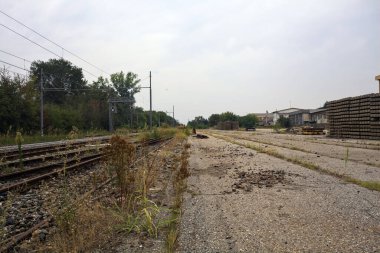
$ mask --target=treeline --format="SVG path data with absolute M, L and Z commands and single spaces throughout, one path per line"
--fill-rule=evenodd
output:
M 217 114 L 213 114 L 207 119 L 206 119 L 202 116 L 198 116 L 194 118 L 194 120 L 189 121 L 188 124 L 189 127 L 200 129 L 203 129 L 211 127 L 215 127 L 219 122 L 232 121 L 238 121 L 240 127 L 244 127 L 248 128 L 256 126 L 258 122 L 258 118 L 253 114 L 248 114 L 244 116 L 240 116 L 235 114 L 231 112 L 223 112 L 225 113 Z
M 109 129 L 109 99 L 120 98 L 128 99 L 129 103 L 116 103 L 112 105 L 112 115 L 114 128 L 122 127 L 135 128 L 143 128 L 149 125 L 149 112 L 135 106 L 135 94 L 140 91 L 140 80 L 136 74 L 120 72 L 112 74 L 109 78 L 100 77 L 91 83 L 85 80 L 82 70 L 63 59 L 52 59 L 46 62 L 36 61 L 31 64 L 29 76 L 11 75 L 6 69 L 0 70 L 0 133 L 20 131 L 31 135 L 40 131 L 40 115 L 41 87 L 43 92 L 44 108 L 44 131 L 51 134 L 68 132 L 74 126 L 82 130 Z M 172 125 L 174 120 L 164 112 L 153 111 L 152 121 L 154 126 L 165 124 Z

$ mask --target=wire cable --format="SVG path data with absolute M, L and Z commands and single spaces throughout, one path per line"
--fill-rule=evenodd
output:
M 62 58 L 63 59 L 62 57 L 50 50 L 36 42 L 19 33 L 18 32 L 3 24 L 0 24 L 0 25 L 16 34 L 22 37 L 32 43 L 38 46 L 54 55 L 58 57 L 58 58 Z M 97 77 L 97 76 L 90 72 L 82 68 L 81 68 L 83 71 L 95 77 Z
M 30 72 L 30 71 L 22 67 L 20 67 L 11 63 L 6 62 L 2 60 L 0 60 L 0 62 L 2 62 L 3 63 L 11 66 L 25 71 Z
M 24 76 L 26 80 L 26 78 L 29 78 L 29 76 L 24 74 L 21 74 L 21 73 L 6 69 L 5 70 L 6 72 L 10 72 L 17 75 Z M 2 74 L 0 71 L 0 76 Z
M 25 61 L 31 63 L 33 62 L 31 61 L 26 59 L 13 54 L 0 49 L 0 53 L 1 51 L 3 53 L 14 57 Z
M 19 24 L 30 30 L 38 35 L 51 43 L 62 49 L 62 51 L 65 51 L 70 54 L 86 63 L 102 72 L 107 73 L 105 74 L 111 75 L 106 71 L 104 70 L 91 63 L 74 53 L 64 48 L 64 47 L 49 39 L 40 33 L 26 25 L 20 21 L 12 17 L 8 14 L 1 10 L 0 9 L 0 13 L 1 13 L 9 18 L 13 20 Z

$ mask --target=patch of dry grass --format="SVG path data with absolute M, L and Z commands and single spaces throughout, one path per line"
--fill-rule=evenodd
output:
M 274 157 L 281 159 L 306 168 L 324 173 L 341 179 L 347 182 L 355 184 L 371 190 L 380 191 L 380 182 L 372 181 L 364 181 L 360 180 L 344 175 L 325 169 L 316 164 L 306 161 L 294 158 L 287 157 L 283 155 L 272 149 L 264 148 L 256 145 L 244 143 L 239 142 L 228 137 L 222 136 L 223 135 L 211 134 L 215 137 L 237 145 L 243 146 L 254 150 L 258 152 L 267 154 Z
M 187 178 L 190 174 L 188 163 L 189 154 L 188 150 L 190 146 L 187 142 L 184 146 L 184 149 L 181 154 L 179 168 L 175 171 L 173 183 L 173 188 L 175 192 L 174 201 L 173 206 L 171 210 L 171 216 L 170 221 L 169 228 L 166 239 L 166 252 L 170 253 L 175 251 L 177 240 L 179 233 L 179 223 L 182 214 L 181 207 L 183 200 L 183 194 L 187 187 Z

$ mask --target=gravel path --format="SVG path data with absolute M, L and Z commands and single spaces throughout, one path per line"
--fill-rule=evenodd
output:
M 191 145 L 189 163 L 191 174 L 188 180 L 188 190 L 184 197 L 182 222 L 181 220 L 178 252 L 321 252 L 380 252 L 380 193 L 351 184 L 347 184 L 336 178 L 313 171 L 255 151 L 211 137 L 207 139 L 190 139 Z
M 346 157 L 348 151 L 348 160 L 355 161 L 360 163 L 374 165 L 380 167 L 380 150 L 366 149 L 354 147 L 347 147 L 335 145 L 331 140 L 329 144 L 308 142 L 306 136 L 300 136 L 294 135 L 292 139 L 286 138 L 281 138 L 281 135 L 270 134 L 262 135 L 257 135 L 254 133 L 236 131 L 232 133 L 243 137 L 262 142 L 267 143 L 271 143 L 276 145 L 283 146 L 289 148 L 296 148 L 312 153 L 326 156 L 336 158 L 343 161 Z
M 237 142 L 244 144 L 252 144 L 256 146 L 270 151 L 274 151 L 288 158 L 295 159 L 314 164 L 325 170 L 360 180 L 365 181 L 375 181 L 380 182 L 380 168 L 375 166 L 364 164 L 356 161 L 352 161 L 348 160 L 346 161 L 342 158 L 335 158 L 328 156 L 326 156 L 321 153 L 307 152 L 285 148 L 274 145 L 268 144 L 264 144 L 256 141 L 251 137 L 242 139 L 234 138 Z M 232 134 L 218 132 L 217 134 L 221 134 L 225 136 L 231 137 L 243 135 L 244 134 L 238 134 L 230 135 Z M 374 150 L 368 150 L 362 149 L 362 156 L 366 156 L 366 152 L 371 152 Z M 291 146 L 299 147 L 296 142 L 292 142 Z M 379 154 L 376 155 L 380 155 L 380 151 L 375 151 Z M 337 150 L 340 147 L 336 147 Z M 335 147 L 330 147 L 333 149 Z M 252 140 L 248 139 L 252 138 Z M 376 158 L 379 156 L 375 156 Z

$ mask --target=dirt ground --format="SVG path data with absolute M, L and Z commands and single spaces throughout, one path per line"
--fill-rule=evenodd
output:
M 380 252 L 380 193 L 346 182 L 339 178 L 306 168 L 266 154 L 207 135 L 209 139 L 190 138 L 190 154 L 189 163 L 191 175 L 188 179 L 188 188 L 185 194 L 182 208 L 183 212 L 178 243 L 178 252 Z M 280 152 L 284 155 L 315 162 L 330 170 L 348 174 L 353 177 L 365 180 L 369 179 L 378 180 L 380 169 L 377 165 L 379 157 L 378 143 L 332 141 L 327 139 L 296 136 L 293 140 L 291 135 L 275 135 L 269 132 L 246 133 L 242 132 L 228 132 L 214 131 L 213 134 L 233 136 L 243 143 L 254 143 Z M 343 159 L 347 149 L 347 143 L 355 147 L 349 146 L 349 159 Z M 291 149 L 292 144 L 303 151 Z M 257 141 L 272 143 L 272 145 L 261 143 Z

